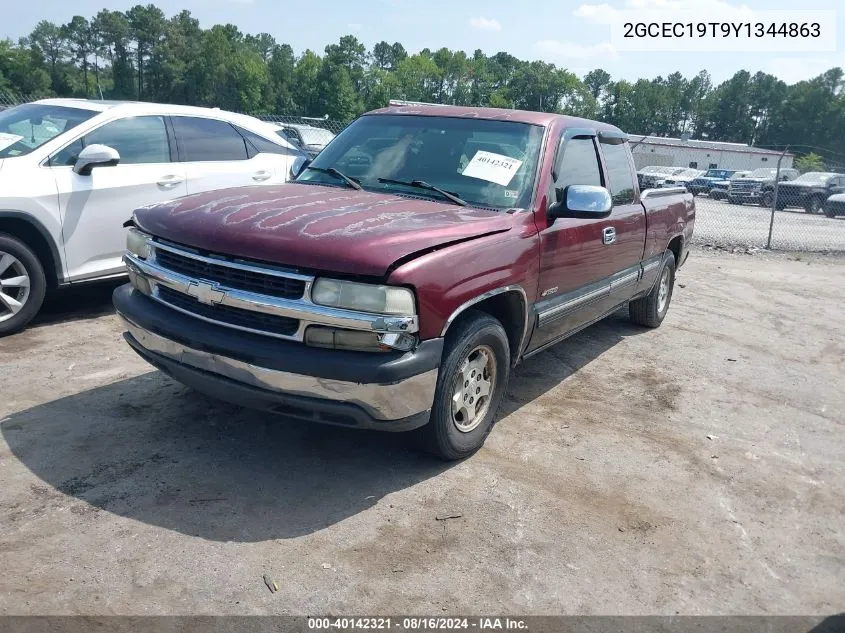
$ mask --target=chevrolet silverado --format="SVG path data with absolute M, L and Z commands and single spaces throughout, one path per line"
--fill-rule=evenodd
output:
M 513 366 L 628 304 L 633 322 L 655 328 L 664 320 L 672 297 L 676 270 L 686 260 L 695 217 L 693 196 L 677 188 L 640 192 L 626 134 L 611 125 L 557 114 L 404 103 L 360 116 L 301 170 L 295 182 L 284 186 L 231 188 L 138 208 L 129 222 L 127 265 L 131 281 L 114 292 L 114 304 L 125 325 L 125 339 L 138 354 L 178 381 L 217 398 L 316 422 L 394 431 L 415 430 L 426 447 L 444 459 L 460 459 L 479 449 L 490 431 Z

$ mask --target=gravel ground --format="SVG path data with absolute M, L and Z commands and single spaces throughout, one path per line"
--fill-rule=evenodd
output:
M 738 245 L 764 248 L 767 242 L 772 210 L 755 205 L 733 205 L 723 201 L 711 200 L 705 196 L 697 196 L 696 209 L 695 241 L 699 243 L 725 246 Z M 836 251 L 845 252 L 845 215 L 830 219 L 823 215 L 809 215 L 802 209 L 791 207 L 775 213 L 772 235 L 772 248 L 777 250 L 818 251 Z
M 515 373 L 499 424 L 483 450 L 461 464 L 441 464 L 415 452 L 403 437 L 312 426 L 222 405 L 182 388 L 144 364 L 122 341 L 106 287 L 61 295 L 32 329 L 0 341 L 3 383 L 0 401 L 0 614 L 30 614 L 487 613 L 540 614 L 821 614 L 845 611 L 845 464 L 845 392 L 845 259 L 717 254 L 698 250 L 681 273 L 669 316 L 660 329 L 644 332 L 617 315 L 528 362 Z M 281 587 L 272 594 L 262 580 L 265 573 Z

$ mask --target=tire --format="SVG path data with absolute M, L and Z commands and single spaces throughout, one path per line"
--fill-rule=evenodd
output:
M 661 268 L 654 286 L 648 295 L 629 303 L 629 318 L 636 324 L 651 328 L 659 327 L 668 311 L 673 292 L 676 266 L 674 255 L 671 251 L 666 251 Z M 664 284 L 665 277 L 665 289 L 661 290 Z
M 37 314 L 44 300 L 47 285 L 43 267 L 34 252 L 20 240 L 8 234 L 0 233 L 0 337 L 14 333 L 24 328 Z
M 760 201 L 760 207 L 767 208 L 771 209 L 773 202 L 773 194 L 768 192 L 762 194 Z
M 836 217 L 836 213 L 830 208 L 826 206 L 823 209 L 824 215 L 829 218 L 834 218 Z
M 723 200 L 725 197 L 725 195 L 721 193 L 717 190 L 713 191 L 709 194 L 710 198 L 714 200 Z
M 816 214 L 820 213 L 823 205 L 820 197 L 816 196 L 812 196 L 805 204 L 804 206 L 806 213 L 811 214 Z
M 727 200 L 728 200 L 729 204 L 738 205 L 742 205 L 742 201 L 736 198 L 732 197 L 729 196 Z
M 508 384 L 510 368 L 510 355 L 507 335 L 500 321 L 482 312 L 469 311 L 449 330 L 440 369 L 430 421 L 418 431 L 423 449 L 444 460 L 458 460 L 469 456 L 481 448 L 494 424 L 494 419 Z M 468 398 L 476 398 L 485 388 L 485 382 L 490 392 L 485 401 L 480 399 L 470 404 Z M 459 399 L 458 403 L 465 406 L 457 411 L 453 406 L 453 397 L 457 391 L 457 396 L 464 395 L 463 402 Z M 473 407 L 477 414 L 475 418 L 468 417 L 469 407 Z M 484 366 L 481 374 L 473 374 L 482 362 Z M 474 377 L 477 385 L 473 394 L 470 386 Z M 459 383 L 459 377 L 464 382 L 462 387 Z

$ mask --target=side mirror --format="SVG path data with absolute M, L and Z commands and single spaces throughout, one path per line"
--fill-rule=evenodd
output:
M 90 175 L 93 168 L 98 167 L 114 166 L 118 164 L 120 160 L 119 153 L 114 149 L 106 145 L 92 144 L 84 148 L 79 154 L 73 167 L 74 173 L 85 176 Z
M 557 201 L 548 209 L 549 218 L 600 218 L 607 217 L 612 211 L 612 199 L 609 191 L 605 187 L 590 185 L 569 185 L 562 189 L 555 189 Z
M 294 180 L 312 163 L 311 159 L 301 155 L 295 158 L 291 167 L 290 172 L 290 180 Z

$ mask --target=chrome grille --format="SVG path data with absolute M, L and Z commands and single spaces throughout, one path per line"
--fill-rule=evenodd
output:
M 156 245 L 156 262 L 161 266 L 174 272 L 197 279 L 213 282 L 228 287 L 286 299 L 301 299 L 305 290 L 305 280 L 266 273 L 233 266 L 224 261 L 217 263 L 210 262 L 207 258 L 200 259 L 189 254 L 183 254 Z
M 299 326 L 299 320 L 287 317 L 246 310 L 223 305 L 210 305 L 201 303 L 193 297 L 171 289 L 165 286 L 158 286 L 158 297 L 162 302 L 195 315 L 223 324 L 260 333 L 268 333 L 285 336 L 291 336 L 295 334 Z

